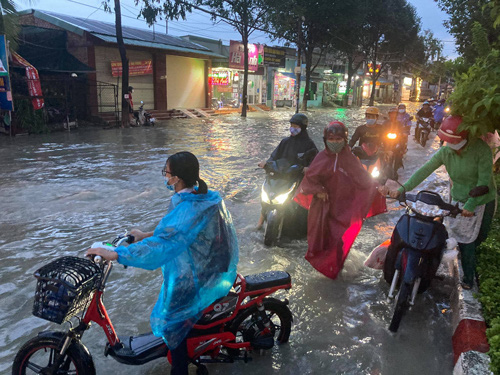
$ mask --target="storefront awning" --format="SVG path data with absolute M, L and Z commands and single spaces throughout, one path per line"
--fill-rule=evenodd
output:
M 296 79 L 296 74 L 291 72 L 284 72 L 278 71 L 275 73 L 279 74 L 295 79 Z

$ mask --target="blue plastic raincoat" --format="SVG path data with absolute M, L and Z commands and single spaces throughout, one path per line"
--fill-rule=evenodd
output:
M 137 243 L 127 246 L 120 246 L 115 249 L 118 254 L 118 260 L 120 264 L 152 270 L 162 267 L 163 284 L 157 301 L 150 318 L 151 327 L 155 335 L 164 339 L 170 349 L 176 348 L 202 315 L 202 311 L 217 299 L 226 295 L 231 288 L 236 278 L 236 269 L 238 261 L 238 244 L 231 217 L 220 195 L 210 190 L 207 194 L 175 193 L 167 213 L 155 229 L 153 235 Z

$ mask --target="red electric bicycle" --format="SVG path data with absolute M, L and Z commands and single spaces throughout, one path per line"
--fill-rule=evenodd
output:
M 96 373 L 92 356 L 80 340 L 90 325 L 94 321 L 102 327 L 107 338 L 104 354 L 124 364 L 140 365 L 159 358 L 170 357 L 168 348 L 162 339 L 148 333 L 137 336 L 119 337 L 116 333 L 102 301 L 105 285 L 114 264 L 97 257 L 92 260 L 75 257 L 63 257 L 44 266 L 34 273 L 38 280 L 33 310 L 35 316 L 60 324 L 76 317 L 78 324 L 65 331 L 44 331 L 24 344 L 15 357 L 12 375 L 32 374 L 55 375 L 69 374 L 92 375 Z M 231 291 L 224 297 L 216 301 L 204 311 L 202 317 L 193 328 L 187 340 L 188 354 L 191 362 L 197 366 L 197 375 L 209 374 L 204 363 L 231 363 L 237 360 L 249 361 L 249 351 L 270 349 L 277 343 L 287 343 L 290 334 L 292 319 L 287 300 L 283 301 L 273 298 L 266 298 L 278 290 L 291 288 L 291 279 L 288 273 L 281 271 L 273 271 L 244 277 L 238 275 Z M 120 236 L 111 244 L 116 247 L 125 242 L 132 243 L 132 236 Z

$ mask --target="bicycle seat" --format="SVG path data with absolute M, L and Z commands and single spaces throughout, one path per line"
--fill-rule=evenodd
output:
M 246 291 L 252 291 L 279 286 L 286 285 L 291 283 L 291 279 L 290 275 L 286 272 L 282 271 L 270 271 L 266 272 L 253 275 L 245 276 L 246 286 Z

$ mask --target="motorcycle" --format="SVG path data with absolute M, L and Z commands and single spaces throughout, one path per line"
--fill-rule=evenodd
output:
M 434 123 L 433 119 L 429 118 L 419 118 L 416 124 L 415 131 L 415 141 L 421 145 L 424 148 L 428 139 L 432 128 L 433 129 Z
M 307 234 L 307 219 L 308 211 L 293 201 L 293 199 L 303 177 L 303 166 L 298 164 L 292 165 L 285 159 L 279 159 L 279 160 L 266 163 L 264 169 L 266 172 L 266 178 L 261 189 L 261 202 L 264 214 L 266 224 L 264 232 L 264 245 L 269 246 L 277 244 L 280 240 L 283 234 L 292 237 L 299 237 Z M 310 150 L 302 155 L 299 159 L 302 161 L 308 160 L 316 150 Z
M 44 331 L 24 344 L 15 357 L 12 370 L 12 375 L 24 375 L 28 369 L 40 374 L 76 374 L 95 375 L 96 371 L 92 357 L 81 341 L 83 335 L 93 322 L 101 326 L 108 340 L 104 349 L 104 355 L 126 365 L 140 365 L 159 358 L 167 358 L 171 363 L 171 355 L 163 339 L 150 333 L 133 336 L 118 336 L 103 303 L 103 295 L 107 281 L 113 267 L 113 262 L 104 260 L 98 256 L 91 259 L 67 256 L 58 259 L 40 268 L 34 275 L 38 279 L 33 309 L 34 316 L 60 324 L 67 322 L 75 316 L 78 320 L 75 326 L 71 325 L 67 331 Z M 287 343 L 291 331 L 292 315 L 288 307 L 288 300 L 283 301 L 268 296 L 281 289 L 291 289 L 291 277 L 286 271 L 272 271 L 244 277 L 238 274 L 232 289 L 226 296 L 217 300 L 203 312 L 201 319 L 195 324 L 187 339 L 189 361 L 197 366 L 196 375 L 205 375 L 209 373 L 204 363 L 232 363 L 236 360 L 250 361 L 248 353 L 254 350 L 269 350 L 277 343 Z M 134 241 L 133 235 L 118 236 L 112 243 L 96 243 L 92 247 L 105 247 L 109 249 Z
M 153 117 L 152 114 L 144 110 L 144 103 L 145 102 L 141 101 L 141 105 L 139 108 L 139 110 L 134 112 L 134 116 L 136 121 L 136 125 L 139 126 L 154 126 L 155 122 L 156 122 L 156 118 Z
M 428 191 L 421 191 L 417 194 L 402 194 L 399 201 L 406 207 L 406 211 L 401 217 L 394 228 L 384 265 L 384 278 L 390 285 L 388 297 L 393 300 L 396 287 L 399 285 L 399 291 L 396 297 L 394 311 L 389 330 L 393 332 L 397 332 L 403 316 L 410 306 L 414 305 L 417 293 L 422 293 L 428 288 L 437 271 L 447 244 L 448 233 L 443 223 L 444 216 L 455 216 L 462 212 L 457 206 L 447 203 L 436 193 Z
M 387 178 L 394 180 L 398 180 L 398 172 L 399 168 L 403 167 L 403 158 L 406 152 L 406 146 L 405 135 L 399 132 L 390 130 L 386 136 L 385 146 L 386 154 L 386 159 L 384 163 L 384 173 Z
M 383 186 L 387 180 L 387 177 L 384 170 L 383 160 L 384 156 L 384 152 L 380 149 L 379 145 L 371 143 L 364 143 L 360 146 L 354 147 L 352 150 L 353 154 L 358 157 L 366 171 Z

